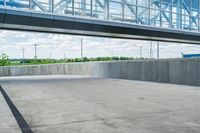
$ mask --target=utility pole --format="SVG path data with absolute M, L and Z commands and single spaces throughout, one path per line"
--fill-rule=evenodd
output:
M 49 54 L 49 59 L 51 59 L 52 55 L 51 51 Z
M 23 66 L 24 64 L 25 54 L 25 50 L 26 49 L 22 48 L 22 54 Z
M 158 40 L 157 45 L 157 59 L 159 59 L 159 56 L 160 52 L 159 54 L 160 50 L 159 52 L 160 46 L 158 45 L 160 45 Z
M 140 58 L 142 58 L 142 46 L 138 47 L 140 48 Z
M 139 55 L 140 53 L 140 58 L 142 58 L 142 48 L 144 47 L 140 46 L 134 45 L 132 46 L 139 48 L 139 53 L 140 51 Z
M 35 59 L 37 59 L 37 46 L 39 46 L 39 44 L 33 44 L 33 45 L 35 48 Z
M 152 58 L 152 42 L 151 40 L 150 47 L 150 58 Z
M 81 38 L 81 61 L 83 61 L 83 38 Z
M 66 54 L 64 54 L 63 61 L 65 64 L 66 60 L 65 62 L 66 56 Z

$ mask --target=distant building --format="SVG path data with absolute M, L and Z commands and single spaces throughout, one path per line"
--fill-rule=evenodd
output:
M 182 54 L 182 57 L 185 58 L 200 58 L 200 54 Z

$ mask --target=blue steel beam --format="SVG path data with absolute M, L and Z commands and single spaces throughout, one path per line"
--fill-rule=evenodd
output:
M 161 13 L 167 21 L 172 27 L 173 29 L 174 27 L 171 22 L 170 19 L 170 17 L 169 19 L 165 12 L 162 11 L 166 10 L 166 7 L 167 9 L 169 5 L 173 3 L 169 3 L 172 1 L 169 2 L 165 4 L 163 5 L 165 5 L 162 9 Z M 161 16 L 159 12 L 154 18 L 149 21 L 154 21 L 159 17 Z M 160 7 L 162 6 L 158 4 L 161 4 L 158 2 L 153 3 L 158 7 Z
M 191 12 L 189 8 L 188 10 L 188 5 L 186 4 L 184 0 L 182 2 L 184 8 L 189 15 L 191 14 Z M 197 26 L 197 23 L 195 19 L 193 17 L 192 19 L 193 23 L 195 23 Z
M 24 8 L 29 8 L 29 5 L 28 4 L 24 4 L 14 1 L 6 1 L 6 5 L 10 7 Z M 4 1 L 2 1 L 4 0 L 0 1 L 0 5 L 4 5 Z
M 31 16 L 27 18 L 20 15 L 12 15 L 16 17 L 13 19 L 10 14 L 6 14 L 2 13 L 0 17 L 2 18 L 6 18 L 3 22 L 0 18 L 0 24 L 2 28 L 4 27 L 12 29 L 16 29 L 13 23 L 16 21 L 16 24 L 21 25 L 26 27 L 25 29 L 30 30 L 32 29 L 26 28 L 30 26 L 35 30 L 35 23 L 42 23 L 41 27 L 49 28 L 53 23 L 58 21 L 55 18 L 54 21 L 45 17 L 49 16 L 54 17 L 63 16 L 63 18 L 68 17 L 67 13 L 72 15 L 71 16 L 75 21 L 79 21 L 81 19 L 86 16 L 88 17 L 87 22 L 89 21 L 99 23 L 103 22 L 103 26 L 99 26 L 103 29 L 106 27 L 108 27 L 107 24 L 117 24 L 117 29 L 124 30 L 119 27 L 125 27 L 125 30 L 129 31 L 130 27 L 136 28 L 141 26 L 142 29 L 138 28 L 137 32 L 135 29 L 132 30 L 139 33 L 133 33 L 131 30 L 130 33 L 123 34 L 122 36 L 126 35 L 130 36 L 139 34 L 145 38 L 150 40 L 153 40 L 161 38 L 164 40 L 171 40 L 163 37 L 169 37 L 168 36 L 158 34 L 146 35 L 148 37 L 146 38 L 144 33 L 138 31 L 144 29 L 149 28 L 146 32 L 150 33 L 150 30 L 154 30 L 158 33 L 162 31 L 167 34 L 169 30 L 171 34 L 174 32 L 178 35 L 180 31 L 182 34 L 186 33 L 187 35 L 192 34 L 194 40 L 199 40 L 195 38 L 198 37 L 200 31 L 196 31 L 199 29 L 200 25 L 196 20 L 200 19 L 199 12 L 199 6 L 193 6 L 191 7 L 191 0 L 170 0 L 174 3 L 170 3 L 165 0 L 156 0 L 151 3 L 147 6 L 142 4 L 140 0 L 137 0 L 137 4 L 134 6 L 130 0 L 93 0 L 89 2 L 89 0 L 68 0 L 68 2 L 65 0 L 58 0 L 54 3 L 55 0 L 50 0 L 45 3 L 43 0 L 7 0 L 6 5 L 3 0 L 0 0 L 0 9 L 8 9 L 7 6 L 19 10 L 23 7 L 23 14 L 28 14 L 26 13 L 31 12 Z M 126 12 L 125 8 L 128 9 L 131 14 L 136 16 L 137 22 L 133 21 L 128 23 L 126 21 L 128 22 L 129 16 L 127 16 L 124 20 Z M 143 19 L 144 17 L 148 22 L 157 20 L 158 17 L 160 17 L 160 27 L 155 27 L 149 23 L 144 22 Z M 84 27 L 88 27 L 85 23 L 68 22 L 79 26 L 80 26 L 83 32 L 84 31 L 90 32 Z M 33 23 L 27 23 L 33 19 L 39 19 L 33 16 L 39 11 L 41 13 L 38 15 L 44 17 L 44 19 L 41 18 Z M 116 36 L 112 34 L 118 34 L 116 35 L 118 38 L 121 31 L 116 31 L 116 33 L 114 28 L 113 31 L 108 31 L 109 36 Z M 160 12 L 152 19 L 149 15 L 151 10 L 156 10 Z M 186 12 L 190 19 L 189 23 L 187 18 L 182 17 L 182 11 Z M 168 24 L 172 26 L 168 29 L 162 28 L 162 24 Z M 170 5 L 171 10 L 167 10 L 171 17 L 167 16 L 165 11 Z M 187 41 L 188 37 L 184 36 L 187 38 L 186 40 L 180 36 L 176 37 L 178 41 L 179 39 Z M 113 11 L 113 5 L 115 5 L 115 8 L 119 8 L 119 10 Z M 70 27 L 71 30 L 75 31 L 78 30 L 74 27 Z M 191 16 L 191 8 L 194 13 L 196 16 Z M 199 4 L 199 0 L 193 0 L 197 4 Z M 24 23 L 20 18 L 26 18 Z M 177 17 L 173 18 L 174 14 L 178 15 Z M 178 24 L 175 28 L 174 23 Z M 69 26 L 64 24 L 65 28 Z M 58 27 L 52 27 L 53 30 Z M 116 20 L 121 22 L 113 22 Z M 49 21 L 52 23 L 44 23 Z M 162 19 L 167 19 L 163 22 Z M 62 26 L 59 30 L 59 33 L 62 28 Z M 8 27 L 7 24 L 11 26 L 12 27 Z M 83 34 L 89 34 L 87 33 L 80 33 Z M 192 3 L 192 6 L 196 4 Z M 63 19 L 62 23 L 65 22 Z M 103 33 L 105 34 L 106 29 Z M 84 3 L 79 3 L 82 1 Z M 12 18 L 12 23 L 10 20 Z M 92 23 L 92 25 L 97 25 Z M 70 4 L 70 7 L 67 6 Z M 154 4 L 155 6 L 150 5 Z M 182 3 L 178 2 L 182 1 Z M 141 9 L 140 11 L 137 9 Z M 171 39 L 174 37 L 170 37 Z M 119 4 L 112 4 L 117 3 Z M 11 12 L 10 10 L 7 11 Z M 161 37 L 157 36 L 160 35 Z M 191 32 L 188 31 L 191 30 Z

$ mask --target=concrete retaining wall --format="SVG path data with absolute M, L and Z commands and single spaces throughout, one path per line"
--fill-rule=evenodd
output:
M 0 76 L 10 76 L 33 75 L 56 75 L 60 74 L 81 75 L 89 75 L 97 77 L 116 78 L 123 79 L 127 79 L 158 82 L 171 83 L 189 85 L 200 86 L 200 59 L 168 59 L 164 60 L 132 61 L 109 62 L 98 62 L 78 63 L 58 64 L 46 65 L 24 66 L 22 66 L 0 67 Z

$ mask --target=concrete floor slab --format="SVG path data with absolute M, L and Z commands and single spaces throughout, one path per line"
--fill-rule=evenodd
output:
M 0 132 L 3 133 L 21 133 L 21 130 L 20 130 L 16 121 L 15 118 L 14 118 L 12 113 L 4 98 L 2 94 L 0 92 Z
M 199 133 L 200 129 L 200 102 L 200 88 L 198 87 L 166 84 L 138 81 L 123 80 L 115 79 L 104 79 L 79 76 L 36 76 L 32 77 L 22 77 L 0 78 L 0 83 L 32 129 L 34 133 L 181 133 Z M 6 113 L 4 110 L 0 110 L 0 114 Z M 5 100 L 0 100 L 1 105 Z

